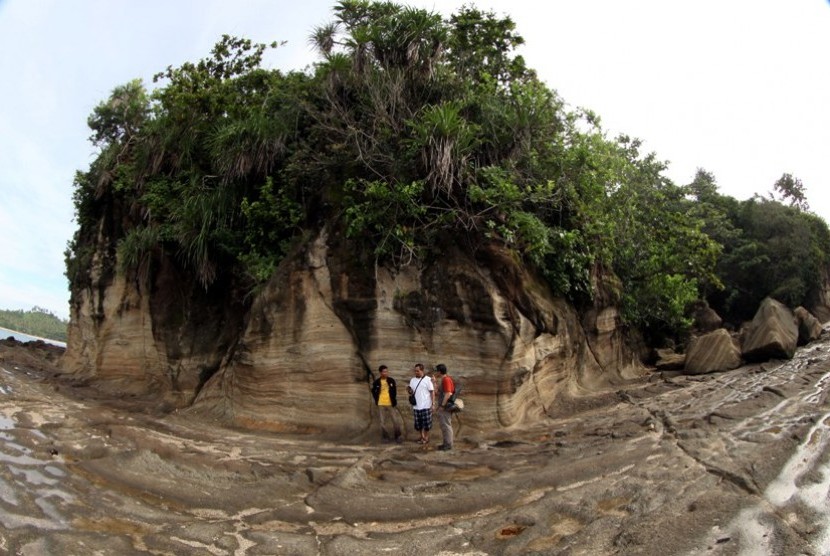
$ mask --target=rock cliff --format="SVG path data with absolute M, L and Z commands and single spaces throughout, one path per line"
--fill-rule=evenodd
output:
M 158 261 L 156 271 L 131 280 L 107 270 L 103 262 L 93 270 L 89 287 L 73 292 L 72 317 L 64 370 L 121 392 L 154 394 L 167 407 L 186 408 L 242 427 L 353 436 L 372 426 L 373 416 L 368 386 L 379 363 L 387 364 L 395 378 L 408 379 L 414 362 L 445 363 L 464 388 L 466 426 L 478 428 L 508 427 L 592 405 L 596 397 L 645 372 L 630 346 L 614 308 L 600 304 L 582 312 L 547 293 L 548 289 L 504 252 L 491 245 L 474 256 L 451 244 L 435 264 L 392 271 L 356 257 L 343 240 L 323 232 L 285 261 L 270 281 L 248 303 L 227 284 L 217 284 L 206 292 L 181 275 L 173 263 Z

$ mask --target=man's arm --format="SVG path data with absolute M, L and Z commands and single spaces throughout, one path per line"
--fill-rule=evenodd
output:
M 450 398 L 451 398 L 452 394 L 451 392 L 445 392 L 443 397 L 442 404 L 440 405 L 444 406 L 446 405 Z

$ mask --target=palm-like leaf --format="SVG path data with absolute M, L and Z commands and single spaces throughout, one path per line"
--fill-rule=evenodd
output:
M 336 37 L 339 30 L 339 25 L 336 21 L 316 27 L 309 39 L 309 43 L 316 48 L 319 52 L 325 56 L 330 55 L 336 43 Z
M 238 204 L 233 187 L 211 187 L 206 185 L 204 179 L 198 182 L 193 182 L 186 192 L 186 196 L 173 212 L 172 216 L 175 240 L 179 245 L 181 254 L 191 267 L 195 269 L 199 280 L 205 288 L 216 279 L 217 264 L 214 259 L 213 238 L 220 232 L 228 228 L 235 216 Z
M 259 176 L 263 176 L 270 172 L 280 154 L 284 152 L 287 134 L 283 121 L 260 113 L 256 113 L 243 120 L 230 122 L 218 128 L 208 140 L 210 150 L 215 167 L 226 182 L 243 178 L 252 174 Z
M 450 195 L 454 186 L 460 179 L 460 171 L 466 164 L 477 142 L 477 128 L 468 122 L 461 114 L 462 105 L 457 102 L 447 102 L 437 105 L 431 105 L 424 109 L 417 120 L 410 123 L 416 137 L 415 141 L 421 152 L 422 161 L 427 172 L 427 180 L 435 191 L 443 191 Z

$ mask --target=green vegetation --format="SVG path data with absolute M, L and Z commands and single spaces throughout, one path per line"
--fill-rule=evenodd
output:
M 664 177 L 665 164 L 653 154 L 640 153 L 640 142 L 625 136 L 608 138 L 595 113 L 571 109 L 528 68 L 516 50 L 523 42 L 511 20 L 467 6 L 445 20 L 436 14 L 387 2 L 344 0 L 335 5 L 333 21 L 316 29 L 311 38 L 321 59 L 310 71 L 285 73 L 259 67 L 264 51 L 275 46 L 224 36 L 209 57 L 156 75 L 162 85 L 150 92 L 138 80 L 119 87 L 90 115 L 91 141 L 101 150 L 88 171 L 76 174 L 74 197 L 79 228 L 67 251 L 67 275 L 74 287 L 86 285 L 98 233 L 103 230 L 117 245 L 118 272 L 150 272 L 161 255 L 177 261 L 208 289 L 221 274 L 248 292 L 270 276 L 289 251 L 324 226 L 348 238 L 382 265 L 420 264 L 435 256 L 448 241 L 474 251 L 496 241 L 545 277 L 553 292 L 580 304 L 592 301 L 596 274 L 616 275 L 614 296 L 627 323 L 654 339 L 682 334 L 689 324 L 684 310 L 690 301 L 707 296 L 717 309 L 734 316 L 765 295 L 775 295 L 793 305 L 807 300 L 830 251 L 826 224 L 807 212 L 803 183 L 786 173 L 774 186 L 778 197 L 740 202 L 718 194 L 714 178 L 702 170 L 691 185 L 679 186 Z
M 39 307 L 35 307 L 28 311 L 16 310 L 0 310 L 0 327 L 9 329 L 29 335 L 63 342 L 67 342 L 67 329 L 68 321 L 61 319 L 49 311 Z
M 712 305 L 727 321 L 738 322 L 751 318 L 760 301 L 768 295 L 792 307 L 807 304 L 814 294 L 830 261 L 830 232 L 825 222 L 817 216 L 806 211 L 806 200 L 799 181 L 786 174 L 773 185 L 778 192 L 782 183 L 798 183 L 798 190 L 782 197 L 791 199 L 789 206 L 775 200 L 772 194 L 767 198 L 757 196 L 742 202 L 718 194 L 714 176 L 700 169 L 689 188 L 696 201 L 695 210 L 706 220 L 705 232 L 721 245 L 722 252 L 717 262 L 716 272 L 723 284 L 722 288 L 709 288 L 702 291 Z

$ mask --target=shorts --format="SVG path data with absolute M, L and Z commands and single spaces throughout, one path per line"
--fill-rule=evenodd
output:
M 423 430 L 427 431 L 431 429 L 432 425 L 432 409 L 414 409 L 414 418 L 415 430 L 419 431 Z

